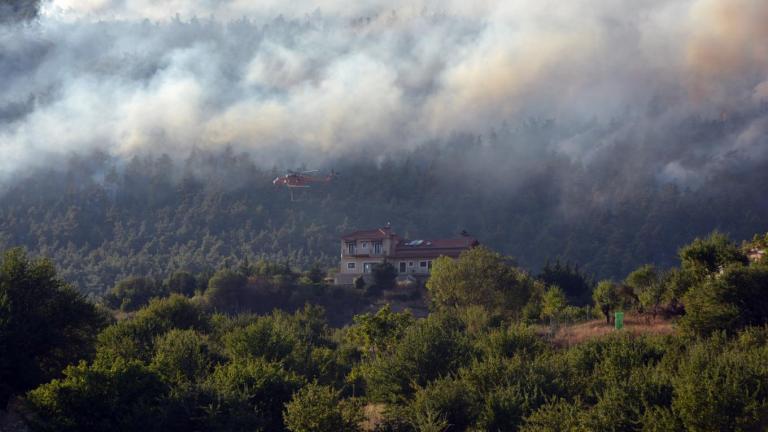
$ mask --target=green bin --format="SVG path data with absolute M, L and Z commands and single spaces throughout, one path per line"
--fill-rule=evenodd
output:
M 615 312 L 615 329 L 618 330 L 623 328 L 623 326 L 624 312 Z

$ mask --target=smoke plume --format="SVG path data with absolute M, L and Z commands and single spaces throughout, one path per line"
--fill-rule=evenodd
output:
M 697 187 L 724 170 L 763 166 L 768 158 L 766 99 L 768 94 L 768 3 L 762 0 L 657 0 L 642 2 L 608 0 L 440 2 L 426 0 L 402 2 L 360 1 L 187 1 L 55 0 L 44 3 L 37 19 L 28 10 L 0 28 L 0 169 L 0 182 L 32 168 L 53 166 L 68 154 L 101 151 L 120 159 L 154 152 L 184 156 L 194 149 L 214 150 L 227 147 L 250 153 L 262 164 L 321 163 L 341 157 L 385 158 L 415 149 L 427 142 L 449 143 L 459 134 L 480 135 L 496 144 L 466 159 L 467 166 L 501 166 L 511 184 L 525 176 L 531 166 L 563 157 L 588 169 L 619 165 L 635 176 Z M 728 122 L 737 118 L 725 132 L 702 139 L 682 133 L 690 120 Z M 519 131 L 532 120 L 551 121 L 552 129 L 535 135 Z

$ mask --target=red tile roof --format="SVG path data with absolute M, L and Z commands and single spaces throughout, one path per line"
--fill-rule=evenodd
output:
M 342 236 L 342 240 L 375 239 L 385 239 L 394 234 L 389 226 L 377 229 L 369 230 L 361 230 L 350 233 Z
M 479 245 L 478 239 L 468 236 L 463 236 L 458 238 L 448 239 L 422 240 L 402 240 L 396 245 L 395 249 L 394 258 L 436 258 L 443 255 L 455 258 L 459 256 L 462 252 Z
M 388 238 L 393 238 L 396 242 L 392 255 L 387 256 L 390 258 L 413 259 L 423 258 L 432 259 L 441 256 L 448 256 L 456 259 L 463 252 L 480 244 L 477 240 L 463 232 L 461 237 L 448 239 L 412 240 L 402 239 L 394 233 L 390 226 L 377 229 L 356 231 L 342 236 L 343 241 L 362 240 L 382 240 Z M 351 255 L 354 256 L 366 256 L 364 255 Z

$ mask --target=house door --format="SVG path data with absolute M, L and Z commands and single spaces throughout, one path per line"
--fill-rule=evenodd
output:
M 405 273 L 406 271 L 406 263 L 404 262 L 400 262 L 399 265 L 399 272 L 401 273 Z

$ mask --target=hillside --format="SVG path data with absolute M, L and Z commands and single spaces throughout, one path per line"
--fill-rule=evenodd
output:
M 133 275 L 167 278 L 174 270 L 209 271 L 247 259 L 269 258 L 304 270 L 316 262 L 328 269 L 337 266 L 338 238 L 343 232 L 391 223 L 399 234 L 411 237 L 448 237 L 466 229 L 487 246 L 516 258 L 524 266 L 535 272 L 549 260 L 571 261 L 599 278 L 622 276 L 642 263 L 654 263 L 662 267 L 673 266 L 676 248 L 716 228 L 742 240 L 767 227 L 768 209 L 760 188 L 741 188 L 741 182 L 767 183 L 766 170 L 755 170 L 727 182 L 717 181 L 698 189 L 683 189 L 655 182 L 609 183 L 565 160 L 527 175 L 523 182 L 510 183 L 491 166 L 488 172 L 474 165 L 487 144 L 468 138 L 458 140 L 451 151 L 427 147 L 377 164 L 360 160 L 341 160 L 329 166 L 342 173 L 335 183 L 308 190 L 300 202 L 291 202 L 288 192 L 270 183 L 282 170 L 261 167 L 257 158 L 228 151 L 217 153 L 198 152 L 183 160 L 166 156 L 135 158 L 126 163 L 102 154 L 68 159 L 55 169 L 32 171 L 6 187 L 0 198 L 0 247 L 24 246 L 34 254 L 53 258 L 64 276 L 85 293 L 102 294 L 121 278 Z

